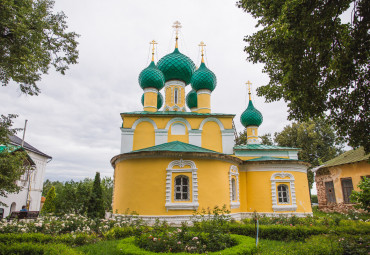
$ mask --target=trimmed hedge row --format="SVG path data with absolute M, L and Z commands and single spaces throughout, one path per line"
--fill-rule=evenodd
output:
M 248 255 L 255 254 L 257 250 L 255 246 L 255 240 L 254 238 L 232 234 L 231 237 L 236 241 L 237 245 L 220 251 L 212 252 L 207 253 L 210 255 L 220 255 L 218 254 L 227 255 Z M 147 251 L 135 245 L 134 241 L 135 237 L 124 238 L 118 245 L 117 248 L 120 254 L 125 255 L 151 255 L 160 254 L 151 251 Z M 180 253 L 176 253 L 176 255 L 188 255 L 189 253 L 182 252 Z M 173 253 L 159 253 L 162 254 L 175 254 Z M 195 255 L 200 255 L 197 253 L 191 253 Z
M 38 233 L 24 233 L 20 234 L 16 233 L 11 233 L 7 234 L 0 234 L 0 243 L 5 244 L 24 243 L 24 242 L 45 244 L 48 243 L 62 243 L 74 246 L 77 246 L 96 242 L 96 235 L 91 235 L 82 233 L 74 234 L 75 235 L 70 234 L 66 234 L 54 236 Z
M 41 244 L 29 243 L 25 242 L 23 243 L 12 243 L 11 245 L 7 245 L 3 243 L 0 243 L 0 255 L 15 255 L 13 254 L 22 255 L 44 255 L 42 254 L 49 255 L 79 255 L 83 253 L 78 252 L 67 246 L 62 244 Z
M 340 235 L 344 234 L 357 235 L 370 235 L 370 229 L 368 226 L 360 227 L 329 227 L 331 228 L 320 226 L 309 226 L 311 227 L 303 226 L 293 226 L 271 225 L 260 225 L 259 228 L 259 238 L 263 239 L 285 241 L 303 241 L 307 238 L 314 235 L 327 234 L 335 234 Z M 253 237 L 257 236 L 256 235 L 255 225 L 229 225 L 229 231 L 234 234 L 243 235 Z

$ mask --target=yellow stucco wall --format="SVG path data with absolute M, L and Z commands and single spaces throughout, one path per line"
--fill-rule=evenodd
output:
M 218 124 L 214 122 L 208 122 L 204 124 L 201 139 L 201 147 L 212 150 L 217 151 L 222 153 L 222 136 L 221 131 Z
M 172 129 L 173 125 L 177 123 L 182 123 L 180 122 L 174 122 L 170 127 L 168 133 L 168 142 L 177 141 L 183 142 L 185 143 L 189 143 L 189 133 L 187 128 L 185 124 L 185 135 L 173 135 L 172 133 Z
M 341 203 L 345 201 L 343 201 L 343 196 L 341 180 L 342 178 L 346 178 L 351 177 L 354 190 L 359 191 L 358 185 L 360 181 L 362 176 L 370 175 L 370 164 L 365 161 L 364 161 L 352 164 L 346 164 L 333 167 L 329 167 L 330 172 L 333 177 L 334 189 L 337 203 Z
M 156 112 L 157 110 L 157 93 L 153 92 L 146 92 L 144 95 L 144 111 Z
M 115 183 L 113 209 L 113 213 L 124 213 L 128 208 L 135 211 L 141 215 L 192 215 L 194 211 L 188 210 L 166 210 L 165 205 L 166 177 L 166 169 L 171 161 L 177 159 L 160 158 L 152 159 L 131 159 L 122 161 L 117 164 L 115 170 Z M 232 163 L 217 160 L 199 159 L 195 159 L 194 161 L 198 170 L 198 185 L 199 209 L 212 208 L 217 205 L 222 207 L 225 203 L 229 208 L 230 203 L 229 182 L 229 170 Z M 239 209 L 233 209 L 233 213 L 239 211 Z
M 185 106 L 185 89 L 183 86 L 177 85 L 170 85 L 165 88 L 165 107 L 167 106 L 172 107 L 175 105 L 176 105 L 181 108 Z M 174 92 L 176 88 L 178 91 L 178 100 L 177 104 L 175 104 L 174 99 Z
M 155 133 L 154 128 L 152 124 L 148 122 L 142 122 L 137 125 L 137 126 L 134 132 L 133 149 L 134 150 L 138 150 L 144 148 L 150 147 L 155 145 Z
M 271 176 L 278 172 L 268 171 L 256 171 L 254 172 L 241 172 L 241 180 L 243 181 L 241 184 L 241 190 L 243 191 L 242 195 L 243 200 L 241 200 L 242 206 L 241 210 L 248 212 L 273 212 L 272 205 L 271 182 Z M 296 212 L 312 212 L 311 204 L 308 189 L 307 174 L 300 172 L 292 172 L 286 171 L 287 173 L 291 173 L 295 179 L 295 188 L 297 209 Z M 281 182 L 277 182 L 277 186 L 281 183 L 288 184 L 283 179 Z M 244 200 L 246 197 L 246 201 Z
M 198 108 L 197 112 L 200 113 L 210 113 L 211 111 L 211 96 L 210 94 L 202 93 L 197 95 L 197 100 L 198 104 L 197 106 Z

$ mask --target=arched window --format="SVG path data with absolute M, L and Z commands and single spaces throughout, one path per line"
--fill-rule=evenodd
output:
M 178 102 L 178 90 L 176 87 L 174 90 L 174 103 L 177 104 Z
M 236 195 L 236 185 L 235 178 L 232 178 L 232 201 L 236 201 L 237 200 Z
M 278 199 L 279 203 L 289 203 L 289 188 L 288 186 L 284 184 L 280 184 L 279 186 L 278 184 Z
M 188 177 L 183 175 L 180 175 L 175 178 L 174 193 L 174 200 L 177 201 L 185 201 L 189 200 L 189 179 Z

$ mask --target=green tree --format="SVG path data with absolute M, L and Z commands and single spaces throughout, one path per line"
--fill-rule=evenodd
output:
M 247 42 L 245 50 L 248 55 L 247 59 L 252 62 L 265 64 L 263 71 L 269 75 L 269 83 L 257 89 L 258 96 L 265 96 L 267 102 L 283 99 L 288 102 L 289 112 L 289 119 L 304 121 L 323 116 L 335 126 L 339 136 L 349 140 L 349 145 L 356 147 L 362 145 L 366 152 L 370 152 L 370 107 L 369 103 L 370 93 L 370 83 L 369 61 L 370 47 L 369 24 L 370 10 L 368 1 L 364 0 L 313 1 L 305 0 L 298 1 L 294 0 L 269 0 L 265 1 L 247 0 L 239 0 L 237 5 L 258 20 L 257 26 L 262 27 L 259 31 L 243 39 Z M 352 20 L 348 23 L 343 23 L 340 16 L 348 9 L 351 13 Z
M 318 166 L 342 153 L 342 144 L 338 140 L 335 132 L 329 123 L 321 118 L 314 121 L 312 120 L 306 122 L 298 123 L 293 123 L 285 127 L 281 133 L 275 133 L 274 138 L 275 143 L 280 146 L 300 148 L 301 149 L 298 154 L 299 159 L 311 164 L 311 166 L 308 172 L 309 186 L 311 190 L 314 180 L 313 172 L 310 169 L 316 166 Z
M 243 132 L 239 132 L 239 134 L 235 141 L 236 145 L 240 145 L 247 144 L 247 131 L 245 128 Z M 273 141 L 270 133 L 266 134 L 263 135 L 258 137 L 261 139 L 261 144 L 266 145 L 273 145 Z
M 0 122 L 0 197 L 7 197 L 7 193 L 19 193 L 20 187 L 16 183 L 25 172 L 25 171 L 30 169 L 28 161 L 27 153 L 23 150 L 21 148 L 10 145 L 9 136 L 16 133 L 17 129 L 11 129 L 13 121 L 12 119 L 16 117 L 16 115 L 9 115 L 7 116 L 1 115 Z M 7 206 L 6 204 L 0 201 L 0 205 Z
M 10 81 L 18 83 L 22 92 L 29 95 L 37 95 L 40 91 L 35 82 L 40 80 L 42 75 L 47 73 L 51 65 L 55 67 L 56 71 L 64 74 L 70 64 L 76 64 L 78 55 L 76 38 L 79 36 L 73 32 L 66 32 L 67 27 L 65 14 L 63 12 L 53 13 L 54 1 L 50 0 L 0 0 L 0 80 L 3 86 L 8 85 Z
M 352 191 L 352 193 L 350 197 L 352 202 L 359 204 L 355 206 L 358 208 L 360 208 L 368 212 L 370 212 L 370 178 L 365 177 L 359 182 L 358 187 L 359 189 L 360 187 L 360 191 Z
M 105 214 L 104 204 L 103 197 L 103 193 L 101 183 L 100 174 L 101 173 L 97 172 L 96 173 L 92 189 L 90 195 L 89 201 L 88 204 L 87 213 L 88 217 L 93 218 L 103 218 Z
M 42 208 L 41 213 L 51 213 L 55 212 L 55 196 L 56 198 L 55 188 L 53 185 L 48 192 L 46 197 L 45 202 Z
M 102 180 L 103 197 L 104 205 L 105 210 L 110 211 L 112 211 L 112 206 L 113 188 L 113 181 L 111 177 L 104 177 Z

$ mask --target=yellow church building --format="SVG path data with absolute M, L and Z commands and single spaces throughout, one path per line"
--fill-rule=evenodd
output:
M 143 111 L 121 113 L 122 120 L 121 135 L 121 154 L 114 156 L 111 160 L 114 172 L 113 213 L 122 214 L 128 210 L 137 212 L 142 219 L 153 220 L 158 218 L 177 223 L 190 219 L 194 211 L 226 205 L 231 210 L 231 217 L 238 219 L 247 218 L 255 212 L 260 214 L 273 215 L 283 214 L 301 216 L 312 215 L 307 176 L 307 164 L 298 159 L 298 149 L 259 144 L 258 129 L 263 120 L 262 114 L 254 107 L 249 93 L 249 105 L 241 116 L 241 122 L 247 130 L 247 144 L 235 146 L 234 136 L 235 132 L 233 121 L 235 114 L 213 113 L 211 107 L 212 92 L 216 88 L 217 80 L 215 74 L 205 66 L 202 42 L 202 60 L 198 69 L 191 59 L 180 52 L 178 45 L 178 37 L 176 32 L 176 42 L 174 51 L 161 58 L 156 65 L 154 61 L 154 40 L 152 63 L 139 74 L 139 83 L 143 91 L 142 101 Z M 185 96 L 185 87 L 190 84 L 192 90 Z M 175 27 L 180 27 L 178 22 Z

